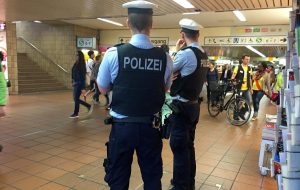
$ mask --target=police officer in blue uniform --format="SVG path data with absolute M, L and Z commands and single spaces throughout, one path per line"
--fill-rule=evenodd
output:
M 162 49 L 154 47 L 149 38 L 152 21 L 153 9 L 156 5 L 146 1 L 139 0 L 123 4 L 123 8 L 128 8 L 128 16 L 127 23 L 132 33 L 132 37 L 129 43 L 110 48 L 105 54 L 99 70 L 97 81 L 101 93 L 106 93 L 111 90 L 113 91 L 110 113 L 112 117 L 112 128 L 110 134 L 108 145 L 108 161 L 105 169 L 106 171 L 105 180 L 109 185 L 111 190 L 127 190 L 129 187 L 129 182 L 134 151 L 136 151 L 138 162 L 140 167 L 145 190 L 161 190 L 162 164 L 162 160 L 161 156 L 162 148 L 162 142 L 159 131 L 153 124 L 154 115 L 161 110 L 163 104 L 165 99 L 165 92 L 171 87 L 172 63 L 172 59 Z
M 171 182 L 173 186 L 172 190 L 195 190 L 195 177 L 196 167 L 194 143 L 196 126 L 198 122 L 200 110 L 200 102 L 199 98 L 205 79 L 205 73 L 208 69 L 203 67 L 203 62 L 207 60 L 207 55 L 199 44 L 198 42 L 200 25 L 190 19 L 182 19 L 179 23 L 182 28 L 181 33 L 181 39 L 177 40 L 176 47 L 177 53 L 174 60 L 173 69 L 174 75 L 178 77 L 173 82 L 170 94 L 172 97 L 172 107 L 176 107 L 178 111 L 173 112 L 171 119 L 171 127 L 170 145 L 174 156 L 173 165 L 173 178 Z

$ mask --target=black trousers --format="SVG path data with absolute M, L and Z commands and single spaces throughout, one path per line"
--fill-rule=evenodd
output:
M 110 187 L 110 190 L 128 190 L 131 173 L 131 167 L 133 159 L 134 150 L 137 156 L 144 184 L 143 190 L 161 190 L 162 166 L 162 159 L 161 155 L 162 149 L 162 141 L 158 129 L 154 128 L 152 124 L 138 123 L 117 122 L 112 124 L 112 128 L 110 134 L 108 146 L 108 167 L 106 171 L 105 180 Z
M 200 106 L 198 103 L 192 104 L 180 103 L 181 113 L 174 115 L 176 114 L 171 115 L 171 128 L 170 145 L 174 156 L 173 161 L 173 178 L 174 190 L 190 190 L 194 188 L 195 184 L 196 167 L 195 152 L 194 144 L 195 136 L 195 131 L 199 118 L 200 110 Z
M 78 84 L 78 85 L 73 86 L 73 97 L 75 105 L 74 106 L 74 114 L 78 114 L 79 112 L 79 108 L 80 104 L 81 104 L 87 108 L 90 108 L 91 106 L 91 105 L 80 99 L 81 91 L 82 90 L 84 85 L 82 85 Z

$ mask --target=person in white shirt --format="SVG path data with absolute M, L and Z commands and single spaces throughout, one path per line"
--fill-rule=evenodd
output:
M 92 90 L 94 86 L 94 81 L 91 80 L 91 75 L 93 68 L 95 64 L 94 62 L 94 58 L 95 56 L 94 51 L 91 50 L 88 52 L 89 58 L 87 61 L 86 65 L 86 69 L 87 75 L 90 81 L 90 90 Z

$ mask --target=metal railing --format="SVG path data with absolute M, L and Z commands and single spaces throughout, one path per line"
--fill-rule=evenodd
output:
M 37 51 L 41 55 L 55 65 L 61 70 L 66 73 L 70 73 L 65 68 L 58 64 L 46 55 L 46 53 L 45 53 L 33 44 L 27 40 L 22 37 L 19 37 L 17 38 L 23 40 L 26 44 L 30 46 Z

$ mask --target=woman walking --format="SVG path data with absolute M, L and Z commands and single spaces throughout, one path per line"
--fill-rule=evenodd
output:
M 72 68 L 72 79 L 73 93 L 73 97 L 75 106 L 73 114 L 69 117 L 72 118 L 77 118 L 79 113 L 79 108 L 80 104 L 81 104 L 87 108 L 89 113 L 91 113 L 92 109 L 92 106 L 86 102 L 80 99 L 80 96 L 82 92 L 85 88 L 85 85 L 86 67 L 83 53 L 80 51 L 78 51 L 77 54 L 77 59 L 75 63 Z
M 258 71 L 254 74 L 253 81 L 253 87 L 252 85 L 253 92 L 252 97 L 254 110 L 254 114 L 252 118 L 252 120 L 256 120 L 258 115 L 260 101 L 264 95 L 265 94 L 271 96 L 270 77 L 269 73 L 267 71 L 267 64 L 264 62 L 263 62 L 258 65 Z
M 211 61 L 210 60 L 208 67 L 209 67 L 209 71 L 208 69 L 206 77 L 207 93 L 207 99 L 209 103 L 211 101 L 214 105 L 215 103 L 217 98 L 216 96 L 216 92 L 218 85 L 218 72 L 216 68 L 215 67 L 215 62 Z

